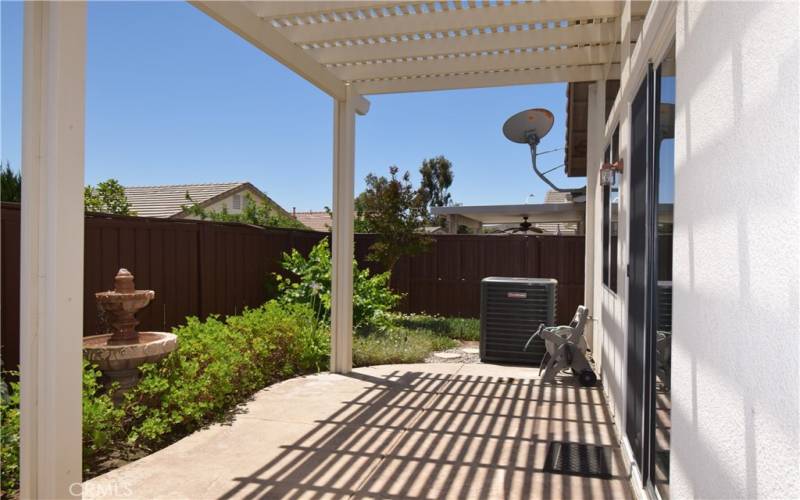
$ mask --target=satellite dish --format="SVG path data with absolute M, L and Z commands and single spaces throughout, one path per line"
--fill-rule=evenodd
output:
M 552 113 L 546 109 L 534 108 L 517 113 L 508 119 L 503 126 L 503 132 L 506 138 L 513 142 L 525 144 L 529 144 L 533 139 L 537 144 L 551 129 L 554 122 L 554 117 Z
M 517 113 L 509 118 L 503 125 L 503 133 L 507 139 L 515 143 L 528 144 L 530 148 L 533 168 L 534 172 L 547 184 L 554 190 L 558 192 L 585 192 L 585 188 L 575 189 L 563 189 L 554 185 L 545 175 L 557 167 L 542 173 L 537 166 L 537 146 L 539 142 L 551 129 L 554 123 L 554 116 L 548 109 L 534 108 Z

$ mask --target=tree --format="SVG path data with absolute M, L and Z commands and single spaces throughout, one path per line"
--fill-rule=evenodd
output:
M 426 207 L 441 207 L 451 205 L 452 201 L 449 189 L 453 181 L 452 163 L 442 155 L 429 159 L 425 159 L 419 171 L 421 175 L 420 195 L 424 198 Z M 440 225 L 444 223 L 443 218 L 437 218 Z M 433 218 L 428 219 L 432 221 L 437 220 Z
M 194 202 L 187 191 L 185 197 L 191 204 L 183 205 L 182 209 L 190 215 L 194 215 L 203 219 L 208 219 L 219 222 L 235 222 L 256 225 L 264 227 L 275 227 L 305 229 L 304 225 L 295 219 L 282 213 L 265 200 L 257 204 L 249 194 L 245 194 L 242 211 L 236 214 L 229 213 L 225 207 L 220 211 L 211 211 Z
M 0 163 L 0 200 L 8 202 L 21 202 L 21 176 L 20 172 L 16 172 L 11 170 L 9 162 L 6 162 L 4 166 Z
M 357 219 L 363 220 L 363 229 L 377 234 L 377 241 L 370 247 L 369 260 L 380 262 L 387 270 L 391 270 L 400 257 L 406 255 L 413 255 L 424 250 L 430 242 L 430 238 L 419 231 L 424 225 L 427 215 L 425 199 L 418 190 L 413 189 L 408 171 L 398 178 L 398 168 L 392 165 L 389 169 L 390 178 L 370 174 L 365 178 L 367 187 L 355 200 Z
M 354 207 L 356 215 L 354 221 L 354 233 L 368 233 L 372 232 L 369 222 L 364 219 L 363 215 L 363 209 L 359 209 L 360 205 L 359 196 L 355 200 L 355 205 Z M 333 212 L 331 208 L 325 205 L 324 209 L 325 213 L 333 220 Z
M 99 183 L 96 187 L 89 185 L 85 186 L 84 197 L 84 204 L 86 212 L 96 212 L 107 213 L 117 215 L 136 215 L 126 197 L 124 188 L 117 180 L 112 178 Z

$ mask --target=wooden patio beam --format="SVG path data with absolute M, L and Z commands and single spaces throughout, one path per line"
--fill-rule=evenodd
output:
M 537 68 L 559 66 L 576 66 L 592 64 L 603 64 L 617 62 L 610 59 L 610 53 L 605 47 L 595 46 L 586 46 L 563 49 L 487 55 L 447 57 L 408 62 L 391 62 L 375 64 L 361 64 L 331 68 L 341 79 L 350 81 L 411 76 L 454 74 L 466 72 L 479 72 L 525 68 Z
M 376 94 L 478 88 L 545 83 L 585 81 L 594 81 L 602 78 L 605 71 L 604 65 L 590 65 L 574 67 L 522 70 L 517 70 L 491 73 L 413 78 L 357 82 L 360 93 L 367 95 Z M 618 78 L 619 72 L 619 64 L 613 64 L 608 78 Z
M 342 100 L 346 98 L 345 83 L 307 54 L 304 50 L 292 43 L 267 21 L 261 19 L 241 2 L 225 1 L 208 1 L 192 0 L 191 4 L 252 44 L 264 52 L 277 60 L 337 100 Z

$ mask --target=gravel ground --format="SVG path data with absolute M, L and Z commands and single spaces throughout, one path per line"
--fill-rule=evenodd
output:
M 464 352 L 464 349 L 472 349 L 477 350 L 479 347 L 479 341 L 460 341 L 461 345 L 455 348 L 430 354 L 425 360 L 426 363 L 479 363 L 480 361 L 478 352 Z M 435 355 L 440 353 L 455 354 L 459 356 L 449 357 L 439 357 Z

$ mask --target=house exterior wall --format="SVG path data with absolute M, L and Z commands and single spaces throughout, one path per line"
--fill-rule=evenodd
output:
M 603 283 L 602 268 L 603 249 L 602 240 L 603 191 L 599 185 L 599 177 L 595 172 L 594 179 L 595 186 L 593 202 L 596 223 L 595 240 L 595 251 L 597 266 L 595 277 L 595 294 L 601 327 L 599 335 L 600 339 L 595 344 L 595 352 L 600 347 L 599 363 L 610 412 L 615 421 L 619 436 L 623 436 L 625 409 L 627 337 L 627 277 L 625 271 L 628 259 L 628 255 L 629 169 L 624 169 L 619 182 L 617 272 L 617 290 L 613 291 Z M 629 143 L 630 133 L 628 124 L 629 106 L 624 105 L 614 124 L 619 124 L 619 140 L 620 156 L 626 165 L 630 165 Z M 602 164 L 604 151 L 608 143 L 602 143 L 594 158 L 595 170 Z
M 800 82 L 799 6 L 795 3 L 681 2 L 675 7 L 676 57 L 675 184 L 673 263 L 673 314 L 670 494 L 672 498 L 794 498 L 800 490 L 800 279 Z M 609 291 L 596 271 L 601 268 L 601 191 L 592 170 L 602 163 L 602 152 L 590 147 L 588 168 L 590 219 L 594 221 L 593 262 L 587 262 L 587 272 L 594 272 L 593 300 L 599 321 L 595 323 L 593 346 L 613 418 L 624 447 L 626 390 L 628 224 L 630 171 L 622 172 L 619 196 L 618 292 Z M 624 60 L 622 97 L 617 100 L 603 135 L 594 124 L 594 133 L 606 138 L 619 123 L 619 151 L 626 166 L 630 165 L 630 99 L 642 80 L 641 60 L 659 62 L 658 56 L 634 54 Z
M 253 190 L 248 188 L 245 188 L 233 194 L 229 195 L 214 202 L 205 207 L 206 210 L 210 212 L 221 212 L 225 207 L 229 214 L 240 214 L 245 206 L 245 198 L 248 193 L 253 201 L 260 204 L 263 198 L 260 194 Z M 241 208 L 237 209 L 233 208 L 233 197 L 239 195 L 242 197 Z M 283 208 L 273 203 L 274 207 L 287 215 L 288 215 Z M 191 215 L 180 218 L 191 219 L 198 219 L 201 217 Z
M 474 233 L 480 233 L 482 228 L 481 222 L 456 214 L 448 216 L 447 225 L 447 232 L 451 234 L 457 234 L 459 226 L 464 226 Z
M 798 297 L 800 286 L 800 175 L 798 52 L 800 22 L 797 3 L 684 2 L 678 6 L 676 28 L 676 147 L 672 380 L 673 384 L 671 489 L 674 497 L 757 498 L 795 498 L 800 490 L 800 403 L 800 307 Z
M 628 183 L 624 170 L 619 183 L 618 232 L 618 287 L 615 293 L 603 283 L 603 190 L 599 183 L 599 169 L 603 162 L 605 150 L 608 145 L 604 132 L 605 126 L 606 82 L 597 82 L 589 86 L 589 126 L 587 159 L 586 272 L 586 290 L 585 303 L 590 305 L 591 310 L 587 333 L 592 348 L 596 369 L 603 379 L 603 390 L 618 437 L 622 437 L 624 428 L 626 331 L 627 310 L 625 299 L 627 288 L 624 266 L 627 262 L 627 220 L 628 206 L 626 191 Z M 627 106 L 620 106 L 620 112 L 617 118 L 612 118 L 611 131 L 619 122 L 620 128 L 619 144 L 622 158 L 627 162 L 628 138 L 623 132 L 627 117 Z
M 211 204 L 206 208 L 210 211 L 222 211 L 225 207 L 229 213 L 234 214 L 241 213 L 244 206 L 246 195 L 250 195 L 254 202 L 258 202 L 262 199 L 261 196 L 251 189 L 243 189 L 234 195 L 230 195 Z M 233 209 L 233 197 L 239 194 L 242 198 L 240 209 Z
M 629 169 L 625 168 L 619 178 L 618 207 L 617 290 L 613 291 L 604 284 L 602 274 L 603 264 L 602 232 L 603 192 L 599 185 L 599 176 L 596 171 L 603 163 L 605 150 L 610 142 L 613 130 L 619 126 L 619 157 L 625 165 L 630 165 L 629 129 L 630 102 L 644 75 L 643 65 L 633 65 L 631 50 L 631 2 L 626 2 L 621 17 L 621 40 L 628 41 L 621 44 L 621 60 L 620 89 L 604 127 L 594 124 L 589 132 L 592 136 L 599 135 L 597 147 L 589 151 L 590 157 L 588 167 L 594 188 L 586 202 L 593 205 L 595 225 L 594 250 L 595 259 L 594 276 L 594 299 L 597 317 L 593 342 L 593 348 L 603 383 L 603 390 L 609 405 L 609 410 L 622 445 L 626 451 L 623 455 L 626 461 L 631 457 L 624 432 L 625 426 L 627 336 L 627 297 L 628 285 L 625 271 L 628 259 Z M 605 87 L 604 81 L 594 87 Z

